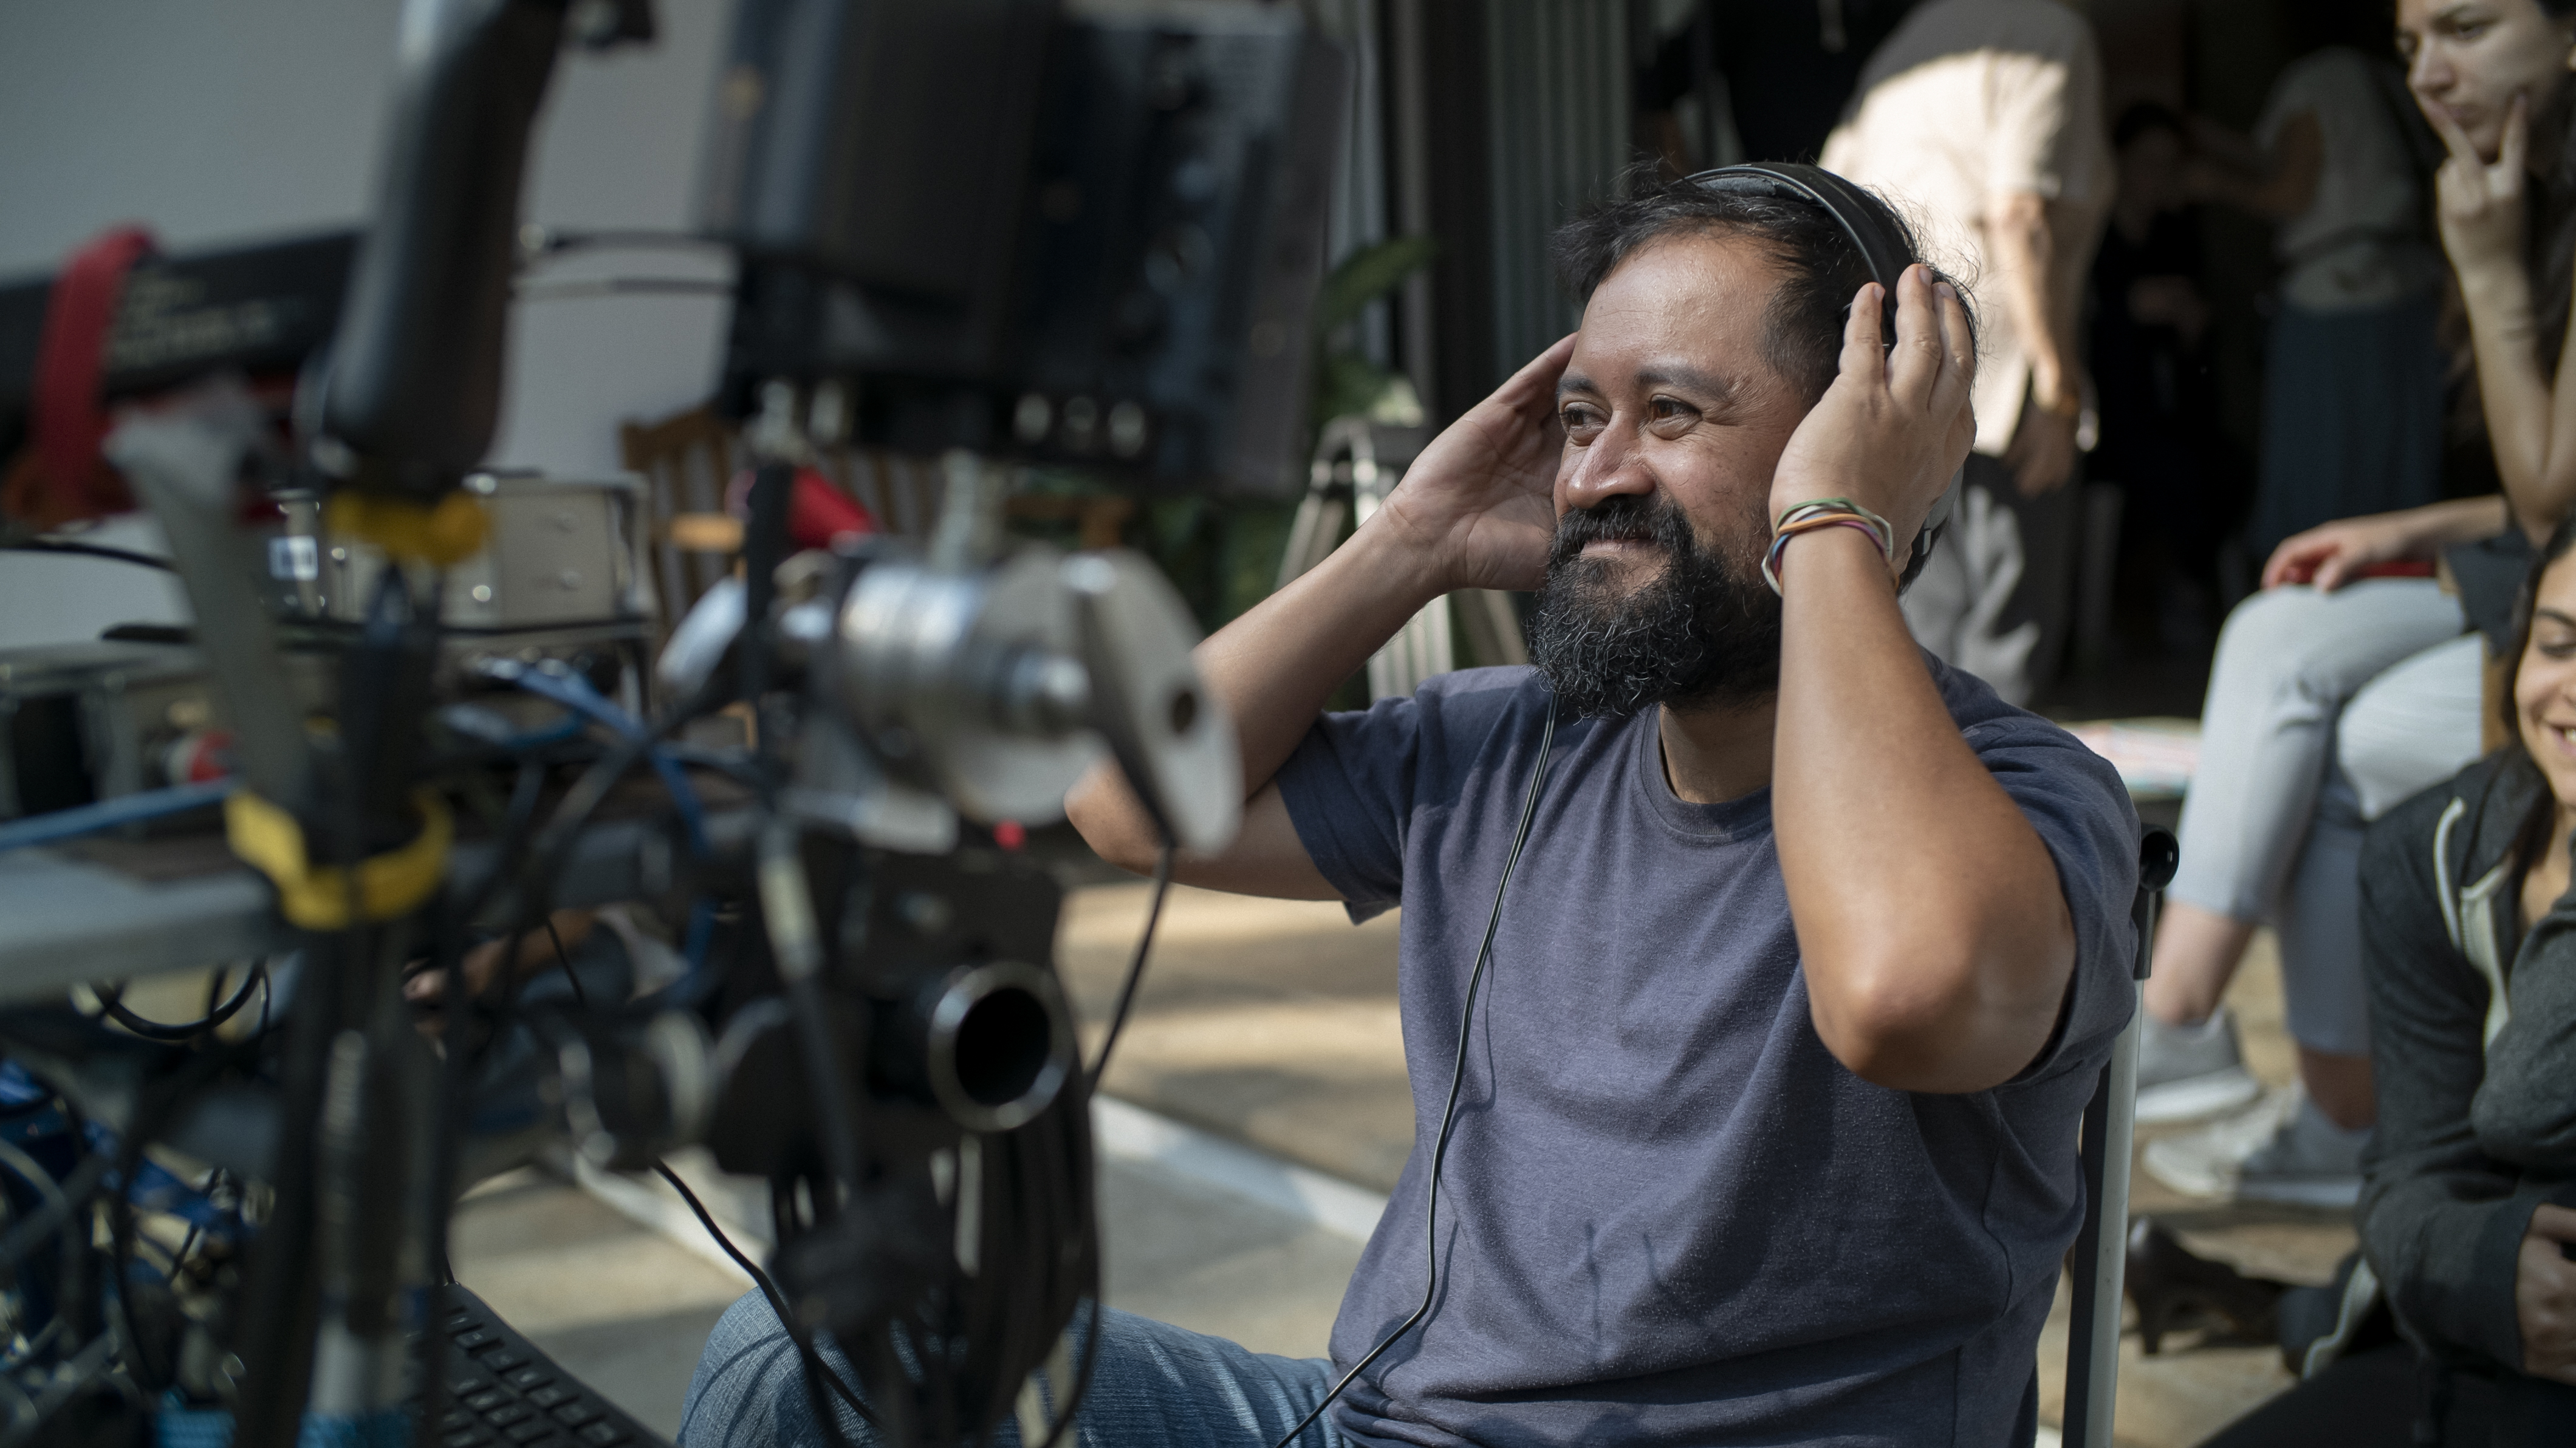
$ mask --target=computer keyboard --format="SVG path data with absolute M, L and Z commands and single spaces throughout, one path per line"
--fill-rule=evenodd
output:
M 671 1448 L 667 1441 L 643 1427 L 551 1361 L 464 1287 L 441 1288 L 442 1307 L 438 1330 L 445 1339 L 445 1408 L 429 1440 L 438 1448 Z

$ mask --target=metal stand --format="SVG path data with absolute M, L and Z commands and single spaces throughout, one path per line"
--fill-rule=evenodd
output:
M 1359 417 L 1343 417 L 1325 425 L 1310 470 L 1309 487 L 1296 513 L 1275 586 L 1281 588 L 1323 561 L 1342 540 L 1345 521 L 1364 524 L 1398 483 L 1423 439 L 1419 432 L 1378 428 Z M 1455 632 L 1463 632 L 1478 661 L 1487 664 L 1524 664 L 1528 661 L 1518 616 L 1507 593 L 1472 588 L 1438 598 L 1415 615 L 1367 663 L 1371 698 L 1409 696 L 1424 679 L 1458 668 Z M 1382 442 L 1398 444 L 1389 456 Z
M 2111 1448 L 2116 1393 L 2127 1215 L 2133 1149 L 2136 1072 L 2143 1017 L 2143 983 L 2150 968 L 2156 911 L 2178 860 L 2178 845 L 2171 832 L 2151 827 L 2142 837 L 2139 890 L 2132 910 L 2139 943 L 2133 974 L 2133 1015 L 2117 1042 L 2082 1118 L 2082 1165 L 2087 1188 L 2086 1216 L 2069 1263 L 2075 1273 L 2061 1433 L 2064 1448 Z

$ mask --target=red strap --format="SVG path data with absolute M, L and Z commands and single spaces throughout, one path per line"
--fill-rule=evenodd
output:
M 2400 559 L 2370 564 L 2354 571 L 2351 576 L 2356 579 L 2383 578 L 2431 578 L 2437 575 L 2436 565 L 2432 560 Z
M 74 252 L 52 284 L 38 358 L 31 419 L 33 440 L 50 496 L 43 511 L 65 519 L 106 514 L 130 508 L 131 502 L 113 476 L 103 473 L 99 451 L 109 429 L 102 388 L 108 346 L 126 278 L 134 264 L 153 252 L 152 236 L 141 227 L 121 227 L 102 234 Z
M 790 501 L 789 533 L 793 542 L 801 548 L 829 548 L 837 538 L 846 535 L 865 536 L 879 531 L 875 521 L 864 505 L 835 488 L 823 474 L 811 468 L 800 468 L 797 473 Z
M 789 541 L 799 549 L 829 549 L 836 539 L 846 536 L 867 536 L 881 531 L 875 517 L 865 506 L 836 487 L 825 474 L 812 467 L 798 467 L 790 493 L 788 525 Z M 757 472 L 745 467 L 732 478 L 725 493 L 725 510 L 736 519 L 748 519 L 748 498 Z

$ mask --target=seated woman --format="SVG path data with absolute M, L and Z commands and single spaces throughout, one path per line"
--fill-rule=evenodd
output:
M 2542 549 L 2518 610 L 2522 643 L 2510 656 L 2504 708 L 2513 742 L 2374 824 L 2364 852 L 2361 913 L 2381 1111 L 2358 1220 L 2365 1255 L 2407 1340 L 2344 1357 L 2214 1437 L 2205 1448 L 2434 1444 L 2505 1448 L 2576 1441 L 2576 1194 L 2576 896 L 2569 893 L 2571 836 L 2576 828 L 2576 523 L 2561 525 Z
M 2276 923 L 2304 1096 L 2292 1113 L 2263 1113 L 2150 1145 L 2148 1171 L 2183 1192 L 2331 1205 L 2354 1200 L 2360 1154 L 2375 1116 L 2365 995 L 2357 978 L 2356 865 L 2362 828 L 2381 812 L 2479 753 L 2480 649 L 2468 626 L 2499 634 L 2509 597 L 2524 539 L 2545 537 L 2576 499 L 2576 386 L 2556 388 L 2570 327 L 2569 255 L 2576 208 L 2562 207 L 2526 225 L 2526 195 L 2558 167 L 2576 111 L 2568 69 L 2576 54 L 2576 0 L 2401 0 L 2397 35 L 2414 95 L 2451 152 L 2436 182 L 2441 235 L 2467 309 L 2481 405 L 2505 494 L 2325 525 L 2285 540 L 2265 569 L 2265 591 L 2241 606 L 2222 634 L 2205 712 L 2202 763 L 2182 818 L 2183 863 L 2156 946 L 2140 1072 L 2140 1120 L 2171 1122 L 2244 1104 L 2257 1094 L 2219 1001 L 2256 927 Z M 2456 596 L 2429 578 L 2360 578 L 2374 566 L 2447 554 L 2459 582 Z

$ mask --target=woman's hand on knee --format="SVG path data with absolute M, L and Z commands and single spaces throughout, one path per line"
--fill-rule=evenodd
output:
M 2327 593 L 2358 578 L 2363 570 L 2375 564 L 2407 558 L 2415 549 L 2414 532 L 2401 524 L 2394 515 L 2332 521 L 2290 536 L 2276 547 L 2263 569 L 2261 587 L 2268 589 L 2288 584 L 2309 584 Z

